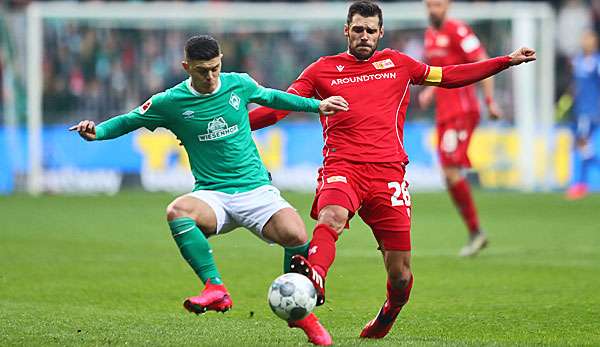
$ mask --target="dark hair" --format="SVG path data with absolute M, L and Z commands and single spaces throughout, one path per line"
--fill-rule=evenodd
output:
M 383 16 L 381 8 L 373 1 L 355 1 L 350 7 L 348 11 L 347 24 L 350 25 L 355 14 L 358 14 L 363 17 L 369 17 L 378 16 L 379 20 L 379 27 L 381 28 L 383 24 Z
M 193 36 L 188 39 L 185 45 L 185 53 L 186 59 L 193 60 L 210 60 L 220 55 L 220 48 L 218 43 L 213 37 L 206 35 L 196 35 L 198 36 Z

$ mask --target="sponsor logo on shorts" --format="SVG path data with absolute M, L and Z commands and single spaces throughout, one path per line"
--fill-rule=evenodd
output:
M 328 177 L 326 180 L 327 183 L 340 182 L 341 182 L 347 183 L 347 178 L 344 176 L 331 176 L 332 177 Z
M 227 123 L 221 115 L 208 123 L 207 133 L 205 134 L 198 135 L 199 141 L 210 141 L 218 139 L 236 133 L 238 130 L 238 125 L 234 125 L 229 127 Z

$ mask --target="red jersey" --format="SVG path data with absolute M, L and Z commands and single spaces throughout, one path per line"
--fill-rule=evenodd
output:
M 386 49 L 375 53 L 367 60 L 361 61 L 346 52 L 333 56 L 322 57 L 305 69 L 298 79 L 289 87 L 288 91 L 302 96 L 323 99 L 337 95 L 341 96 L 348 101 L 350 108 L 348 112 L 341 112 L 329 117 L 321 116 L 324 142 L 323 154 L 325 161 L 329 158 L 341 158 L 356 162 L 407 162 L 407 155 L 403 147 L 403 129 L 406 109 L 409 102 L 409 84 L 423 84 L 430 71 L 429 66 L 395 50 Z
M 475 62 L 486 56 L 485 50 L 477 37 L 469 26 L 461 21 L 453 20 L 446 20 L 438 31 L 430 26 L 425 33 L 425 57 L 428 64 L 435 66 L 443 66 Z M 448 89 L 436 88 L 436 118 L 438 122 L 442 122 L 450 118 L 471 114 L 479 115 L 479 108 L 475 86 L 470 85 L 462 88 Z

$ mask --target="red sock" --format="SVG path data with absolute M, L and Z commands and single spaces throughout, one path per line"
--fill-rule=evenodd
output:
M 308 261 L 312 264 L 324 279 L 335 258 L 336 248 L 335 242 L 339 239 L 337 232 L 329 226 L 324 224 L 317 224 L 314 230 L 312 239 L 310 243 L 308 254 Z
M 448 189 L 451 196 L 471 234 L 479 233 L 479 222 L 475 205 L 470 188 L 469 183 L 463 178 Z
M 408 284 L 405 288 L 401 289 L 397 289 L 392 287 L 391 283 L 388 278 L 387 285 L 387 297 L 390 303 L 390 306 L 395 307 L 402 307 L 408 302 L 413 284 L 413 278 L 412 274 Z

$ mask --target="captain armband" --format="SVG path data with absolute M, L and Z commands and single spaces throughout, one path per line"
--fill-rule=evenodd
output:
M 430 66 L 427 74 L 424 80 L 423 85 L 432 86 L 437 86 L 441 83 L 442 77 L 442 67 Z

